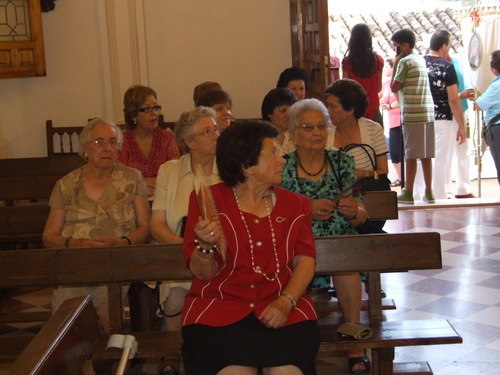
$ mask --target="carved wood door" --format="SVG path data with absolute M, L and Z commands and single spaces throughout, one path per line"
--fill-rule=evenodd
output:
M 309 73 L 310 79 L 310 84 L 308 96 L 317 98 L 323 100 L 324 96 L 324 92 L 329 83 L 329 63 L 328 12 L 328 0 L 290 0 L 291 23 L 292 37 L 292 57 L 293 65 L 303 68 Z
M 21 1 L 5 1 L 0 3 L 0 19 L 4 20 L 0 26 L 0 78 L 46 76 L 46 70 L 40 2 L 41 0 L 25 0 Z

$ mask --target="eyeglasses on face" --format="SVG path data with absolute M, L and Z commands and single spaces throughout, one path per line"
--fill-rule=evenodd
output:
M 210 129 L 209 127 L 201 132 L 193 134 L 195 136 L 201 135 L 206 137 L 210 137 L 211 136 L 215 133 L 219 134 L 220 132 L 219 128 L 216 126 Z
M 138 112 L 149 113 L 151 113 L 153 110 L 157 112 L 161 111 L 162 107 L 161 105 L 153 105 L 155 106 L 150 106 L 137 109 Z
M 88 143 L 90 143 L 94 145 L 98 148 L 103 148 L 107 143 L 112 148 L 116 148 L 118 147 L 120 143 L 118 139 L 116 138 L 111 138 L 107 140 L 101 137 L 99 138 L 98 138 L 93 141 L 89 141 Z
M 320 131 L 325 131 L 328 129 L 328 125 L 324 123 L 314 124 L 310 123 L 306 123 L 298 126 L 298 128 L 302 128 L 305 132 L 312 132 L 316 126 Z

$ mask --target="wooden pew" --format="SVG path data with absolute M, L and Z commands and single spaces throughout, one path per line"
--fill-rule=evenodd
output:
M 38 248 L 42 246 L 41 237 L 49 210 L 48 202 L 56 181 L 71 171 L 83 165 L 84 161 L 77 154 L 52 157 L 5 159 L 0 159 L 0 201 L 2 205 L 0 209 L 0 249 L 12 249 L 29 246 Z
M 91 356 L 97 340 L 101 333 L 96 313 L 89 296 L 66 300 L 49 320 L 45 323 L 41 330 L 19 356 L 10 369 L 10 374 L 17 375 L 81 374 L 83 365 Z
M 459 343 L 463 340 L 446 320 L 385 322 L 380 300 L 380 273 L 441 268 L 440 238 L 438 233 L 408 233 L 404 234 L 389 234 L 346 236 L 316 239 L 318 274 L 352 271 L 365 271 L 369 273 L 370 282 L 369 323 L 374 331 L 374 337 L 369 340 L 357 341 L 344 339 L 335 333 L 338 325 L 320 321 L 322 343 L 321 350 L 326 351 L 354 348 L 372 348 L 373 367 L 382 374 L 391 374 L 393 369 L 394 349 L 398 346 Z M 110 325 L 113 332 L 123 331 L 121 284 L 133 281 L 168 280 L 185 280 L 191 278 L 190 272 L 185 268 L 180 245 L 138 245 L 129 247 L 77 249 L 32 250 L 0 252 L 0 288 L 7 287 L 71 285 L 91 285 L 103 283 L 108 284 Z M 139 348 L 135 358 L 159 358 L 167 354 L 179 354 L 181 339 L 180 332 L 136 332 Z M 94 367 L 98 373 L 108 373 L 111 365 L 110 361 L 119 359 L 120 354 L 104 350 L 108 335 L 101 335 L 93 355 Z M 320 318 L 329 310 L 323 306 Z M 28 265 L 25 259 L 31 259 Z

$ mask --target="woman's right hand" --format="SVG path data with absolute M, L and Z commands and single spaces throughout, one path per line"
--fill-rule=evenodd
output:
M 215 243 L 217 242 L 220 233 L 219 232 L 217 223 L 215 221 L 211 221 L 207 219 L 203 219 L 201 218 L 195 226 L 194 230 L 197 238 L 201 245 L 210 245 L 201 247 L 207 248 L 211 247 Z
M 331 200 L 325 199 L 317 199 L 311 201 L 311 215 L 313 220 L 320 221 L 325 221 L 331 218 L 331 213 L 337 208 L 336 203 Z

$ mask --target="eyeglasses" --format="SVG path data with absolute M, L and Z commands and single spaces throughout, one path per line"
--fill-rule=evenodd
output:
M 137 109 L 138 112 L 149 113 L 153 111 L 153 110 L 157 112 L 161 111 L 162 107 L 161 105 L 155 105 L 153 106 L 145 107 Z
M 328 128 L 330 126 L 324 123 L 314 124 L 310 123 L 306 123 L 301 125 L 300 125 L 296 128 L 301 128 L 306 132 L 311 132 L 313 131 L 315 127 L 317 127 L 319 131 L 326 131 Z
M 112 148 L 117 148 L 120 143 L 118 139 L 116 138 L 111 138 L 107 140 L 106 140 L 103 138 L 97 138 L 97 139 L 93 141 L 89 141 L 88 143 L 92 143 L 93 144 L 98 148 L 103 148 L 107 143 Z
M 193 134 L 194 135 L 202 135 L 206 137 L 212 136 L 215 133 L 219 134 L 220 132 L 220 131 L 216 125 L 215 127 L 214 127 L 210 129 L 208 128 L 204 130 L 201 132 Z

